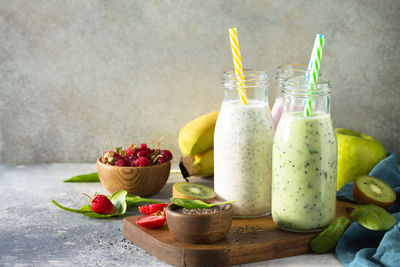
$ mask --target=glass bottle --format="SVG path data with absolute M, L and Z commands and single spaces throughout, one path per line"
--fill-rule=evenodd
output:
M 285 79 L 298 75 L 302 72 L 307 71 L 308 66 L 305 64 L 286 64 L 288 65 L 284 65 L 278 66 L 277 70 L 276 79 L 276 96 L 275 101 L 273 105 L 271 113 L 273 118 L 275 127 L 276 127 L 280 119 L 282 113 L 283 103 L 282 85 Z
M 266 72 L 257 70 L 245 70 L 242 83 L 238 82 L 238 77 L 233 71 L 224 73 L 223 81 L 224 91 L 223 100 L 216 124 L 214 138 L 214 185 L 217 195 L 223 200 L 237 200 L 233 205 L 233 217 L 259 217 L 270 213 L 271 189 L 272 143 L 275 129 L 268 104 L 267 92 L 268 84 L 268 76 Z M 246 89 L 248 105 L 241 104 L 238 89 Z
M 281 229 L 297 232 L 314 232 L 322 230 L 334 219 L 336 210 L 336 185 L 337 163 L 337 146 L 336 137 L 330 114 L 330 97 L 331 93 L 329 81 L 319 79 L 318 84 L 309 89 L 307 74 L 285 79 L 283 91 L 283 112 L 275 133 L 273 148 L 273 156 L 272 209 L 273 220 Z M 311 114 L 307 117 L 303 111 L 308 98 L 311 100 Z

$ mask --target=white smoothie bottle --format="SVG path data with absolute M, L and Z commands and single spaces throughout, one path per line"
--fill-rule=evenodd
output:
M 273 154 L 272 211 L 273 221 L 282 229 L 297 232 L 313 232 L 322 230 L 334 219 L 336 210 L 337 145 L 336 137 L 330 114 L 330 83 L 319 78 L 318 84 L 309 89 L 308 80 L 304 75 L 286 79 L 283 90 L 283 113 L 278 125 L 274 139 Z M 307 99 L 311 99 L 311 111 L 309 116 L 304 115 L 304 104 Z
M 266 72 L 253 70 L 244 70 L 244 82 L 238 83 L 235 72 L 225 72 L 223 81 L 224 89 L 224 97 L 217 121 L 214 136 L 214 188 L 219 198 L 226 200 L 237 200 L 233 205 L 233 216 L 239 218 L 261 217 L 269 213 L 271 206 L 271 183 L 272 145 L 274 133 L 274 125 L 268 104 L 267 94 L 268 76 Z M 247 105 L 241 103 L 238 92 L 239 89 L 246 89 Z

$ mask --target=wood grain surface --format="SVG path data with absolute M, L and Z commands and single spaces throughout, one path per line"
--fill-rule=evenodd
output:
M 136 220 L 143 216 L 133 216 L 124 218 L 124 236 L 137 245 L 162 261 L 177 266 L 221 266 L 234 265 L 267 260 L 311 253 L 309 245 L 310 240 L 315 237 L 318 233 L 308 233 L 310 234 L 286 232 L 280 229 L 273 223 L 271 216 L 253 219 L 234 219 L 230 230 L 226 238 L 219 242 L 211 244 L 192 244 L 176 241 L 169 232 L 167 224 L 158 229 L 143 229 L 135 224 Z M 350 204 L 346 202 L 337 201 L 337 217 L 347 214 L 345 208 Z

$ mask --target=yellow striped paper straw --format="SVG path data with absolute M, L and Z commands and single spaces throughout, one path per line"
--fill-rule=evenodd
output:
M 242 87 L 238 90 L 241 102 L 241 104 L 246 105 L 248 104 L 246 92 L 247 91 L 243 88 L 244 84 L 243 71 L 239 45 L 237 33 L 237 29 L 235 28 L 230 28 L 229 31 L 230 41 L 232 52 L 234 66 L 236 75 L 237 75 L 237 79 L 239 82 L 239 86 Z

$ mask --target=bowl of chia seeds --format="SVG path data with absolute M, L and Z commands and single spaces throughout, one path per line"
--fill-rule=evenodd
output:
M 232 223 L 232 205 L 228 204 L 216 206 L 209 208 L 201 208 L 191 209 L 180 207 L 174 204 L 170 204 L 166 209 L 166 213 L 169 230 L 176 240 L 189 243 L 204 244 L 217 242 L 224 239 L 230 228 Z

